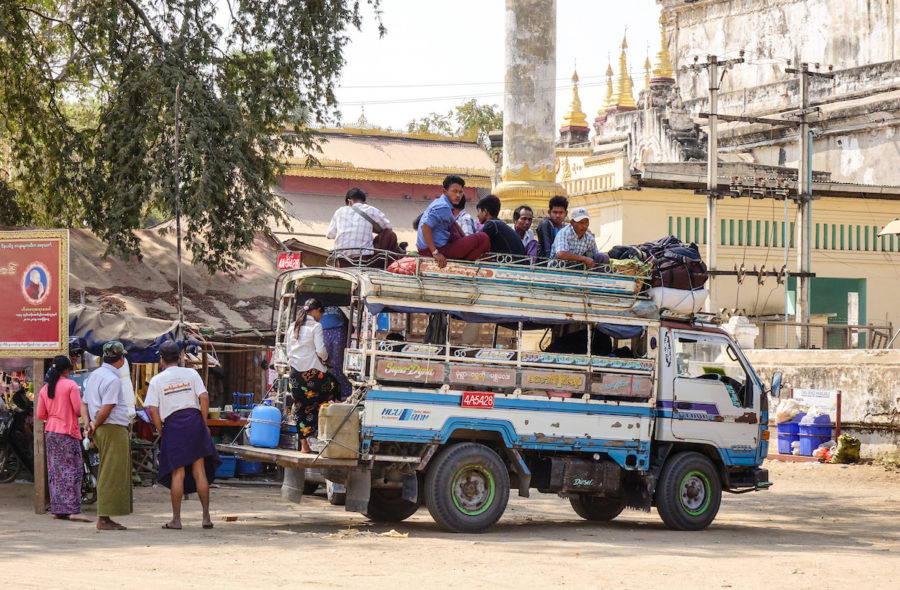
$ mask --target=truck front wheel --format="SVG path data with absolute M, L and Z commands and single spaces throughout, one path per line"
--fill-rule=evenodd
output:
M 430 513 L 437 524 L 446 530 L 462 533 L 473 533 L 482 532 L 497 522 L 503 514 L 508 501 L 510 485 L 506 466 L 498 455 L 491 449 L 479 443 L 458 443 L 449 447 L 433 460 L 425 479 L 425 500 Z
M 570 497 L 570 502 L 574 510 L 578 515 L 586 520 L 595 521 L 610 521 L 617 517 L 625 508 L 625 500 L 620 498 L 610 498 L 587 495 L 588 494 L 578 494 Z
M 676 530 L 701 530 L 709 526 L 717 514 L 721 500 L 721 484 L 719 475 L 713 463 L 704 455 L 694 452 L 683 452 L 669 458 L 662 470 L 656 492 L 656 501 L 658 513 L 668 528 Z

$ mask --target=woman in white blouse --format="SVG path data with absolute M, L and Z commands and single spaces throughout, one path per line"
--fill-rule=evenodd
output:
M 327 359 L 322 327 L 318 322 L 323 314 L 323 305 L 316 299 L 310 297 L 298 311 L 297 318 L 289 330 L 287 337 L 287 353 L 291 369 L 292 396 L 294 401 L 294 411 L 302 453 L 311 453 L 307 438 L 317 436 L 319 407 L 339 398 L 339 389 L 333 376 L 327 372 L 324 363 Z

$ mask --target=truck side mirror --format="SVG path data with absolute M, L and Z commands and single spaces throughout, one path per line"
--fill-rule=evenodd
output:
M 776 371 L 773 375 L 771 383 L 771 387 L 770 394 L 776 398 L 780 397 L 780 393 L 782 382 L 783 375 L 781 371 Z

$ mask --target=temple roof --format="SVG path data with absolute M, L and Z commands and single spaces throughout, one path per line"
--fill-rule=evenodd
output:
M 323 137 L 321 153 L 315 154 L 321 166 L 306 167 L 304 154 L 298 152 L 287 159 L 287 175 L 326 178 L 348 178 L 424 184 L 438 184 L 448 174 L 459 174 L 466 180 L 467 186 L 490 189 L 494 165 L 488 153 L 474 140 L 422 134 L 405 134 L 369 129 L 352 129 L 319 130 Z
M 574 127 L 579 128 L 588 128 L 585 112 L 582 111 L 582 107 L 578 92 L 578 85 L 579 79 L 576 71 L 572 75 L 573 89 L 573 97 L 568 112 L 563 116 L 562 128 Z

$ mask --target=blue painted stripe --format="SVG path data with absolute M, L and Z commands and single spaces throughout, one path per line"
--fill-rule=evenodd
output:
M 707 414 L 716 416 L 720 415 L 716 404 L 708 403 L 682 402 L 678 402 L 679 406 L 678 410 L 683 412 L 696 411 L 705 411 Z M 657 402 L 657 408 L 664 408 L 675 409 L 675 401 L 661 400 Z M 687 408 L 683 407 L 687 404 Z
M 589 415 L 610 415 L 632 417 L 650 417 L 654 409 L 648 406 L 605 405 L 581 403 L 568 401 L 564 402 L 537 399 L 507 398 L 496 396 L 494 410 L 530 410 L 563 413 L 575 413 Z M 412 403 L 457 407 L 461 407 L 462 399 L 461 395 L 449 393 L 445 394 L 380 390 L 370 390 L 367 394 L 367 399 L 373 401 Z
M 474 420 L 459 418 L 451 418 L 446 421 L 441 430 L 389 427 L 365 427 L 363 431 L 364 438 L 376 441 L 390 441 L 420 443 L 446 443 L 456 430 L 472 430 L 498 432 L 502 437 L 507 447 L 528 450 L 539 450 L 577 452 L 604 452 L 623 467 L 630 468 L 626 466 L 627 456 L 634 456 L 637 460 L 637 467 L 645 469 L 649 466 L 650 441 L 597 439 L 576 437 L 556 437 L 552 440 L 545 436 L 539 437 L 532 435 L 517 436 L 511 422 L 499 420 Z

